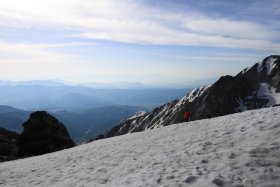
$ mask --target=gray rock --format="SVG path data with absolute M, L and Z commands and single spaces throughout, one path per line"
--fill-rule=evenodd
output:
M 29 119 L 23 124 L 24 130 L 17 140 L 17 144 L 19 148 L 19 155 L 20 157 L 24 156 L 28 156 L 39 155 L 48 153 L 72 147 L 75 145 L 73 141 L 69 135 L 65 126 L 54 117 L 44 111 L 39 111 L 31 114 Z
M 16 144 L 16 141 L 19 135 L 15 132 L 9 131 L 3 128 L 0 128 L 0 162 L 16 159 L 17 158 L 18 148 Z

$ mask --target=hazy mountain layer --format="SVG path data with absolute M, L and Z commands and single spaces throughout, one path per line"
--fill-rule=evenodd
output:
M 71 136 L 75 142 L 80 142 L 88 140 L 98 135 L 106 132 L 114 126 L 135 113 L 139 111 L 146 111 L 148 108 L 133 106 L 126 106 L 116 105 L 114 106 L 110 106 L 95 108 L 84 110 L 77 112 L 69 112 L 65 110 L 61 111 L 52 112 L 51 114 L 61 121 L 67 128 Z M 29 117 L 31 111 L 20 110 L 12 107 L 0 105 L 0 127 L 19 133 L 21 133 L 23 129 L 22 125 Z
M 59 85 L 55 86 L 51 84 L 37 85 L 30 84 L 16 85 L 0 85 L 0 105 L 5 105 L 27 110 L 46 110 L 51 111 L 64 109 L 74 111 L 94 108 L 113 105 L 122 105 L 139 106 L 151 108 L 158 106 L 174 99 L 182 97 L 187 92 L 192 89 L 116 89 L 96 89 L 80 86 L 75 86 Z

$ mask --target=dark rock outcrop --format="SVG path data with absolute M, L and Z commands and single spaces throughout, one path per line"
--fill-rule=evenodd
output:
M 75 145 L 73 141 L 69 135 L 65 126 L 54 117 L 44 111 L 39 111 L 31 114 L 29 119 L 23 124 L 24 130 L 22 134 L 18 137 L 17 142 L 19 149 L 18 155 L 21 157 L 39 155 L 48 153 L 72 147 Z
M 3 128 L 0 128 L 0 162 L 5 161 L 12 160 L 17 158 L 18 148 L 16 144 L 16 141 L 19 135 L 15 132 L 9 131 Z
M 129 133 L 143 131 L 145 130 L 177 123 L 184 122 L 183 115 L 187 109 L 191 111 L 191 120 L 196 120 L 225 115 L 252 109 L 260 108 L 280 104 L 280 56 L 276 55 L 271 55 L 260 62 L 249 68 L 243 70 L 235 76 L 222 76 L 217 82 L 212 85 L 195 89 L 180 100 L 175 100 L 155 109 L 151 112 L 129 118 L 113 128 L 109 131 L 106 137 L 110 137 Z

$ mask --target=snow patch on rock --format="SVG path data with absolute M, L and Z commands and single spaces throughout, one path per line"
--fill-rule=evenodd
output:
M 260 62 L 258 62 L 257 71 L 260 72 L 261 71 L 262 63 Z
M 173 112 L 177 111 L 178 107 L 179 108 L 187 102 L 191 102 L 195 100 L 198 97 L 204 93 L 208 88 L 212 86 L 213 85 L 207 85 L 209 86 L 205 86 L 198 88 L 197 88 L 193 90 L 181 99 L 178 102 L 174 107 L 173 110 Z
M 238 112 L 243 112 L 247 110 L 248 110 L 246 105 L 244 103 L 241 98 L 237 98 L 239 99 L 237 101 L 239 105 L 236 110 Z
M 206 86 L 198 88 L 197 88 L 190 92 L 187 96 L 187 100 L 190 102 L 191 102 L 195 99 L 201 95 L 211 86 L 213 85 L 208 85 L 210 86 Z
M 260 98 L 267 99 L 268 101 L 267 106 L 272 106 L 278 104 L 280 104 L 280 93 L 276 93 L 276 88 L 271 87 L 266 83 L 261 83 L 260 87 L 258 91 L 257 96 Z
M 138 111 L 140 112 L 136 112 L 134 115 L 127 119 L 128 120 L 136 118 L 143 116 L 148 112 L 144 111 Z
M 245 73 L 251 68 L 247 67 L 240 72 L 243 74 Z
M 274 62 L 278 59 L 277 58 L 271 57 L 269 57 L 266 61 L 262 63 L 263 62 L 259 62 L 258 65 L 258 72 L 262 71 L 265 66 L 266 69 L 266 75 L 269 75 L 274 68 L 276 67 L 276 63 Z
M 266 62 L 266 69 L 267 71 L 266 72 L 268 76 L 271 72 L 274 67 L 275 69 L 276 63 L 274 63 L 277 59 L 278 58 L 269 57 L 267 61 Z

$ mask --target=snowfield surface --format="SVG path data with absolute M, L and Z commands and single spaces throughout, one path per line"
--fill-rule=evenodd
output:
M 0 163 L 0 186 L 80 186 L 144 186 L 195 186 L 199 187 L 232 186 L 249 186 L 254 187 L 263 186 L 280 187 L 280 107 L 264 109 L 248 111 L 231 115 L 169 126 L 97 141 L 70 149 L 46 155 L 8 162 Z

